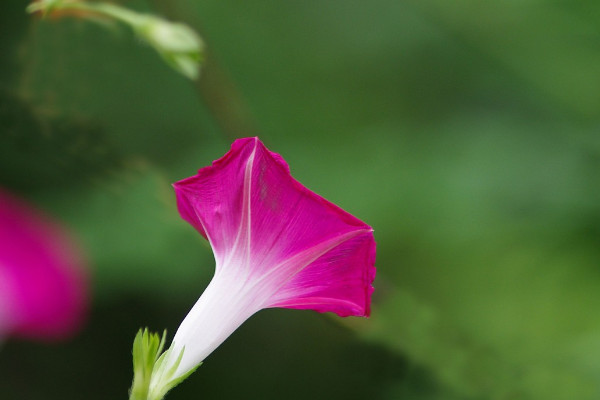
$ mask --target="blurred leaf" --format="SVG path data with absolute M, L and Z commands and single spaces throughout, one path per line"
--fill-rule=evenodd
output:
M 144 40 L 156 50 L 167 64 L 176 71 L 190 79 L 198 79 L 201 62 L 203 61 L 204 45 L 202 40 L 194 30 L 185 24 L 170 22 L 156 15 L 140 13 L 118 5 L 106 2 L 94 2 L 54 0 L 35 0 L 26 9 L 28 13 L 40 13 L 45 17 L 49 15 L 55 16 L 69 14 L 84 20 L 97 20 L 99 16 L 109 18 L 128 25 L 140 38 Z

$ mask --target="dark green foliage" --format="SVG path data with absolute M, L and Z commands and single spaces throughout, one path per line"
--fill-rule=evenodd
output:
M 108 144 L 101 128 L 90 122 L 67 117 L 50 117 L 8 91 L 0 91 L 0 125 L 2 129 L 0 136 L 0 184 L 22 191 L 32 191 L 48 189 L 56 190 L 67 186 L 74 187 L 104 177 L 110 172 L 122 167 L 122 160 L 115 148 Z

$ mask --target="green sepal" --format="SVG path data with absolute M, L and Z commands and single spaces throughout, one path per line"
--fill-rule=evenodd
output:
M 174 375 L 182 359 L 185 348 L 184 347 L 179 354 L 175 363 L 167 371 L 163 371 L 163 363 L 169 355 L 171 349 L 167 350 L 161 355 L 156 363 L 156 370 L 149 395 L 148 400 L 162 400 L 167 393 L 170 390 L 181 383 L 195 371 L 203 363 L 201 362 L 183 374 L 178 377 L 173 378 Z
M 135 337 L 132 350 L 133 360 L 133 380 L 129 395 L 129 400 L 162 400 L 167 392 L 179 384 L 192 374 L 202 363 L 200 363 L 182 375 L 175 376 L 178 367 L 181 362 L 185 349 L 184 347 L 178 355 L 176 360 L 168 369 L 165 363 L 171 352 L 171 348 L 163 352 L 166 339 L 166 329 L 163 333 L 162 337 L 155 333 L 150 333 L 147 328 L 139 330 Z
M 157 361 L 160 357 L 166 340 L 166 329 L 160 339 L 157 333 L 150 333 L 146 328 L 139 330 L 135 337 L 132 350 L 133 362 L 133 369 L 134 375 L 131 389 L 130 390 L 130 400 L 147 400 L 153 371 Z

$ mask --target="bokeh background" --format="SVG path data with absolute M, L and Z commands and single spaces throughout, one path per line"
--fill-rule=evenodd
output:
M 600 1 L 531 0 L 484 2 L 463 0 L 291 1 L 170 0 L 122 1 L 122 5 L 189 23 L 201 32 L 210 50 L 200 81 L 195 84 L 176 74 L 126 28 L 69 18 L 42 20 L 24 14 L 25 2 L 10 0 L 0 6 L 0 185 L 17 193 L 69 226 L 87 250 L 93 277 L 92 305 L 86 326 L 73 340 L 55 344 L 38 344 L 12 339 L 0 348 L 0 399 L 125 399 L 131 380 L 131 344 L 138 327 L 174 331 L 213 275 L 212 251 L 198 234 L 177 216 L 171 182 L 186 177 L 225 153 L 234 137 L 257 135 L 273 150 L 285 156 L 297 180 L 374 226 L 378 244 L 377 275 L 372 317 L 367 320 L 338 318 L 308 311 L 266 310 L 255 315 L 206 360 L 202 368 L 169 395 L 169 399 L 498 399 L 599 399 L 600 390 Z

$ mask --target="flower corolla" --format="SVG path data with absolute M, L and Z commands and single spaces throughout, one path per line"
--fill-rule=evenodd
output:
M 162 386 L 161 382 L 183 376 L 201 362 L 249 317 L 261 309 L 277 307 L 333 312 L 341 316 L 368 316 L 375 272 L 375 245 L 372 228 L 360 220 L 306 188 L 292 177 L 288 166 L 281 156 L 268 150 L 258 138 L 236 139 L 228 153 L 210 166 L 200 169 L 198 174 L 174 184 L 179 212 L 212 246 L 216 263 L 215 274 L 209 285 L 179 327 L 159 371 L 153 377 L 152 390 Z

